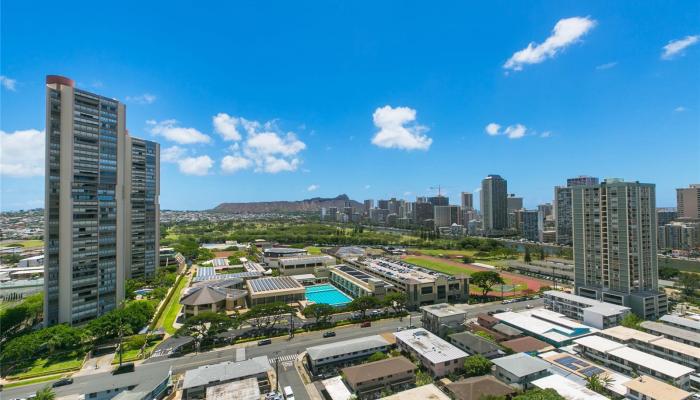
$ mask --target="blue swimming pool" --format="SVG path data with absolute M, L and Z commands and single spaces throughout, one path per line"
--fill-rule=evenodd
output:
M 306 299 L 318 304 L 328 304 L 334 306 L 343 306 L 351 302 L 353 299 L 332 285 L 330 284 L 320 284 L 306 287 Z

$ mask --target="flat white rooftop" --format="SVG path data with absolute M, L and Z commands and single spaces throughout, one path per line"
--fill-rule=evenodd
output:
M 385 400 L 451 400 L 450 397 L 445 394 L 441 391 L 433 384 L 429 384 L 421 386 L 385 397 L 381 398 Z
M 538 379 L 532 382 L 533 385 L 542 389 L 553 389 L 561 396 L 568 400 L 607 400 L 608 398 L 593 391 L 579 384 L 560 375 L 555 374 L 542 378 Z
M 404 343 L 416 352 L 435 364 L 467 357 L 468 354 L 435 335 L 422 328 L 418 328 L 394 333 L 397 340 Z
M 516 312 L 506 312 L 492 315 L 497 319 L 527 332 L 544 338 L 553 343 L 562 343 L 572 339 L 598 332 L 598 330 L 566 318 L 561 314 L 552 311 L 539 309 Z

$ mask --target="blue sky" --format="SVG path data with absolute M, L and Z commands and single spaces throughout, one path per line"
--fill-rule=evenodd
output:
M 165 209 L 206 209 L 225 201 L 291 200 L 346 193 L 355 199 L 395 197 L 411 198 L 434 193 L 429 187 L 442 185 L 456 203 L 459 191 L 474 191 L 486 174 L 499 174 L 508 180 L 509 191 L 525 197 L 526 207 L 553 199 L 553 187 L 581 174 L 657 183 L 657 205 L 675 206 L 675 188 L 700 182 L 700 8 L 698 1 L 637 2 L 563 1 L 444 3 L 437 7 L 424 2 L 212 2 L 193 10 L 189 2 L 27 2 L 11 0 L 2 2 L 1 50 L 2 210 L 43 206 L 44 75 L 59 74 L 73 78 L 81 88 L 119 99 L 127 104 L 127 126 L 132 135 L 159 141 L 163 155 L 160 206 Z

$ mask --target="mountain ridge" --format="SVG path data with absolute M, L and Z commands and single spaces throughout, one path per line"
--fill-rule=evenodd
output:
M 264 213 L 277 212 L 281 213 L 292 212 L 307 212 L 320 211 L 321 208 L 336 207 L 340 210 L 345 206 L 346 202 L 350 202 L 351 206 L 356 209 L 362 207 L 362 203 L 351 199 L 345 193 L 332 198 L 316 197 L 295 201 L 274 201 L 252 202 L 229 203 L 229 202 L 222 203 L 210 210 L 214 212 L 229 213 Z

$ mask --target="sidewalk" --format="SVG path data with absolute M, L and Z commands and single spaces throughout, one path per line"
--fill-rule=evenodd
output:
M 116 353 L 109 353 L 104 355 L 97 357 L 87 359 L 80 370 L 73 374 L 73 376 L 83 376 L 95 374 L 110 371 L 112 367 L 111 363 L 114 358 Z

